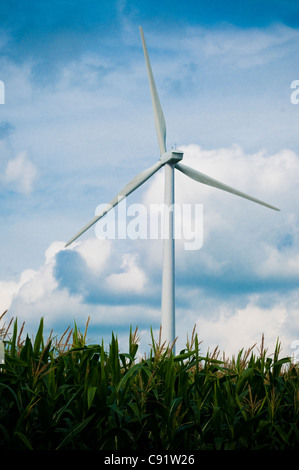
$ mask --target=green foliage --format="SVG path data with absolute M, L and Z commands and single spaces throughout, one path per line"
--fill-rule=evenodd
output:
M 137 331 L 130 330 L 128 353 L 120 353 L 117 337 L 113 334 L 107 351 L 103 345 L 86 345 L 86 330 L 83 336 L 77 327 L 58 341 L 50 338 L 45 342 L 43 338 L 43 320 L 41 320 L 35 339 L 21 340 L 15 320 L 11 337 L 5 332 L 5 363 L 0 366 L 0 449 L 56 450 L 60 449 L 105 450 L 140 450 L 261 449 L 273 450 L 296 449 L 299 441 L 298 422 L 298 365 L 292 364 L 289 358 L 279 358 L 279 346 L 278 342 L 273 357 L 267 357 L 262 346 L 259 356 L 255 356 L 251 350 L 239 353 L 235 360 L 219 360 L 217 351 L 201 357 L 197 335 L 193 334 L 191 342 L 187 341 L 186 348 L 177 355 L 152 338 L 152 346 L 148 357 L 138 358 L 138 344 Z

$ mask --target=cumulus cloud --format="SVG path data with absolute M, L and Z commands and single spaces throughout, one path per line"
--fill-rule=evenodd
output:
M 201 338 L 204 338 L 204 344 L 212 348 L 218 346 L 223 351 L 230 356 L 243 348 L 244 350 L 255 345 L 260 346 L 262 335 L 264 334 L 267 347 L 269 348 L 269 352 L 273 353 L 277 340 L 282 340 L 285 347 L 289 347 L 291 343 L 291 335 L 285 335 L 284 326 L 289 319 L 288 308 L 284 303 L 279 302 L 271 307 L 262 307 L 258 305 L 255 298 L 250 298 L 247 304 L 244 308 L 229 309 L 224 306 L 220 309 L 219 314 L 216 319 L 202 318 L 197 321 L 197 327 Z
M 214 275 L 218 278 L 234 272 L 237 278 L 246 282 L 246 277 L 254 278 L 265 279 L 266 266 L 273 260 L 273 252 L 279 252 L 284 258 L 284 268 L 279 267 L 279 262 L 276 263 L 276 275 L 280 276 L 281 269 L 287 269 L 290 275 L 295 275 L 294 267 L 291 269 L 298 245 L 297 229 L 299 221 L 296 213 L 297 201 L 299 197 L 296 176 L 299 170 L 299 159 L 293 151 L 283 150 L 276 154 L 270 155 L 263 151 L 253 154 L 247 154 L 240 146 L 211 150 L 206 150 L 194 145 L 184 147 L 184 162 L 189 166 L 242 191 L 281 208 L 281 212 L 274 211 L 236 196 L 196 182 L 177 171 L 175 186 L 177 204 L 203 204 L 203 248 L 195 253 L 188 253 L 184 248 L 183 243 L 178 243 L 177 256 L 181 269 L 190 270 L 190 277 L 202 279 L 203 274 L 209 278 Z M 163 172 L 151 180 L 144 194 L 144 202 L 148 207 L 152 202 L 157 203 L 163 201 Z M 292 199 L 288 196 L 292 191 Z
M 63 245 L 61 242 L 53 242 L 47 249 L 45 253 L 45 263 L 37 270 L 31 269 L 27 269 L 22 272 L 18 282 L 12 281 L 8 282 L 2 281 L 0 283 L 0 300 L 2 309 L 10 309 L 14 302 L 25 304 L 31 306 L 38 300 L 50 296 L 57 286 L 57 283 L 53 276 L 53 267 L 55 263 L 55 256 L 58 251 L 62 249 Z
M 99 240 L 91 238 L 87 240 L 83 243 L 77 242 L 76 247 L 76 251 L 81 255 L 89 269 L 95 273 L 101 273 L 107 265 L 108 260 L 111 254 L 111 240 Z
M 22 272 L 18 282 L 14 281 L 0 281 L 0 289 L 1 309 L 2 311 L 9 309 L 15 296 L 18 296 L 21 289 L 23 285 L 24 285 L 35 277 L 36 271 L 29 269 Z
M 74 217 L 85 218 L 86 208 L 113 196 L 127 177 L 144 168 L 142 157 L 151 165 L 157 149 L 147 77 L 138 28 L 133 21 L 120 31 L 123 44 L 121 55 L 119 37 L 103 38 L 102 32 L 77 38 L 80 48 L 68 47 L 74 34 L 64 37 L 62 51 L 55 46 L 63 36 L 49 35 L 41 50 L 24 41 L 18 60 L 11 47 L 1 59 L 6 96 L 0 133 L 1 145 L 7 144 L 1 155 L 12 158 L 1 166 L 3 187 L 10 192 L 3 205 L 3 222 L 7 229 L 1 232 L 3 247 L 0 301 L 2 306 L 26 321 L 42 316 L 55 327 L 92 314 L 97 325 L 115 326 L 135 321 L 148 326 L 152 321 L 159 326 L 162 243 L 158 240 L 128 240 L 122 246 L 116 241 L 94 239 L 94 231 L 66 250 L 61 242 L 53 242 L 46 251 L 43 262 L 38 258 L 46 245 L 72 231 Z M 206 342 L 235 346 L 236 333 L 251 345 L 255 330 L 248 326 L 249 336 L 241 336 L 246 331 L 244 317 L 260 319 L 262 328 L 271 329 L 271 313 L 273 308 L 274 329 L 297 332 L 298 282 L 298 155 L 291 150 L 272 151 L 285 145 L 298 149 L 298 109 L 290 103 L 290 82 L 296 78 L 296 53 L 299 35 L 296 29 L 278 25 L 262 28 L 204 28 L 185 25 L 173 35 L 169 30 L 154 31 L 149 23 L 145 31 L 154 72 L 167 123 L 168 143 L 201 142 L 203 147 L 185 146 L 184 163 L 224 182 L 280 207 L 283 211 L 278 214 L 249 202 L 192 181 L 180 173 L 176 172 L 176 199 L 180 204 L 203 203 L 203 247 L 196 251 L 185 251 L 183 240 L 176 240 L 177 318 L 178 332 L 192 329 L 194 324 L 203 325 Z M 40 189 L 34 205 L 17 205 L 26 220 L 26 225 L 12 209 L 11 191 L 29 195 L 35 188 L 37 169 L 29 153 L 10 154 L 12 148 L 20 148 L 20 144 L 39 156 Z M 138 191 L 145 205 L 163 202 L 163 170 Z M 4 272 L 9 270 L 11 274 L 19 271 L 18 279 L 8 281 Z M 19 241 L 20 227 L 25 228 L 22 233 L 22 246 L 19 252 L 14 248 Z M 9 42 L 2 34 L 0 41 L 1 49 Z M 32 228 L 37 219 L 39 224 L 32 241 Z M 31 257 L 33 269 L 24 269 L 27 264 Z M 118 53 L 112 54 L 115 39 Z M 234 141 L 241 142 L 243 146 L 229 145 Z M 276 321 L 280 314 L 284 322 Z
M 133 291 L 140 292 L 144 287 L 146 281 L 146 277 L 144 272 L 136 264 L 136 255 L 127 254 L 123 256 L 122 265 L 123 272 L 119 273 L 114 273 L 110 275 L 107 279 L 107 284 L 110 289 L 125 291 Z
M 297 182 L 299 159 L 295 152 L 285 149 L 271 155 L 264 151 L 248 154 L 239 146 L 210 150 L 206 150 L 194 145 L 184 147 L 184 163 L 208 175 L 281 208 L 281 212 L 275 212 L 235 196 L 195 182 L 176 172 L 176 201 L 180 203 L 203 203 L 203 226 L 204 240 L 203 247 L 197 252 L 185 251 L 183 243 L 177 243 L 176 260 L 177 298 L 178 310 L 177 317 L 178 331 L 183 331 L 192 324 L 192 320 L 198 324 L 199 331 L 207 346 L 214 344 L 231 351 L 240 345 L 249 347 L 260 339 L 263 332 L 272 346 L 281 334 L 288 347 L 292 339 L 299 335 L 298 309 L 298 275 L 299 224 L 297 209 L 299 194 Z M 159 174 L 150 183 L 144 197 L 145 204 L 163 199 L 163 176 Z M 152 262 L 159 263 L 159 259 L 150 254 Z M 193 313 L 188 313 L 191 306 Z
M 184 148 L 186 164 L 237 188 L 281 207 L 282 211 L 278 213 L 219 190 L 195 183 L 177 172 L 176 181 L 176 195 L 178 204 L 202 202 L 204 209 L 204 242 L 200 251 L 185 251 L 183 240 L 178 240 L 176 248 L 176 288 L 178 348 L 183 346 L 195 323 L 206 349 L 217 345 L 228 354 L 259 342 L 263 333 L 270 349 L 279 337 L 287 348 L 299 334 L 298 315 L 299 301 L 299 273 L 297 268 L 299 222 L 296 212 L 296 201 L 299 195 L 296 180 L 299 168 L 299 160 L 296 154 L 286 149 L 272 156 L 262 152 L 247 154 L 238 145 L 225 149 L 206 150 L 194 145 Z M 47 323 L 55 328 L 63 324 L 65 328 L 75 319 L 84 320 L 91 314 L 93 326 L 106 331 L 137 324 L 144 331 L 153 325 L 157 330 L 160 322 L 161 269 L 162 240 L 121 240 L 97 239 L 91 231 L 90 237 L 77 242 L 65 250 L 63 242 L 53 242 L 46 251 L 43 265 L 37 270 L 24 270 L 17 282 L 0 281 L 0 298 L 3 309 L 8 308 L 12 315 L 17 315 L 27 322 L 38 321 L 44 314 Z M 163 170 L 148 182 L 140 200 L 147 208 L 153 203 L 163 201 Z
M 19 153 L 16 157 L 8 161 L 4 175 L 4 181 L 11 187 L 16 191 L 25 194 L 31 193 L 33 186 L 35 180 L 37 175 L 37 171 L 36 167 L 27 156 L 26 152 L 24 151 Z
M 87 313 L 92 314 L 95 324 L 111 322 L 111 325 L 119 325 L 127 319 L 128 315 L 121 315 L 124 311 L 123 304 L 131 304 L 130 311 L 133 319 L 138 315 L 134 304 L 138 303 L 138 298 L 133 299 L 136 293 L 141 296 L 146 277 L 142 270 L 138 265 L 137 254 L 132 255 L 128 254 L 122 256 L 123 261 L 115 262 L 115 256 L 119 260 L 117 251 L 112 252 L 109 240 L 100 240 L 91 238 L 84 241 L 75 243 L 72 247 L 65 249 L 64 242 L 53 242 L 45 252 L 44 263 L 39 269 L 25 270 L 21 275 L 19 281 L 13 282 L 0 281 L 0 302 L 2 310 L 8 309 L 12 316 L 16 316 L 29 325 L 33 325 L 37 323 L 42 315 L 46 317 L 46 323 L 59 327 L 71 323 L 75 319 L 87 318 Z M 111 305 L 115 311 L 114 315 L 107 316 L 107 310 L 111 309 Z

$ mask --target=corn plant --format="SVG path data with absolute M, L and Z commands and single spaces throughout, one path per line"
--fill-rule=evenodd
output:
M 148 355 L 138 359 L 138 340 L 137 329 L 129 332 L 128 353 L 120 352 L 117 337 L 112 333 L 108 348 L 103 343 L 88 345 L 86 341 L 88 322 L 83 335 L 75 324 L 72 330 L 68 328 L 60 339 L 51 336 L 45 341 L 43 337 L 44 322 L 42 318 L 35 338 L 21 338 L 24 326 L 18 331 L 17 319 L 1 332 L 5 347 L 5 361 L 0 366 L 0 449 L 66 450 L 176 450 L 269 449 L 273 450 L 296 449 L 299 441 L 298 424 L 298 364 L 293 364 L 289 358 L 279 358 L 281 345 L 277 343 L 273 356 L 268 356 L 262 344 L 259 356 L 254 355 L 252 349 L 242 351 L 230 360 L 219 358 L 219 350 L 201 356 L 199 339 L 194 330 L 191 340 L 187 340 L 185 349 L 174 355 L 172 348 L 165 348 L 160 339 L 156 342 L 152 334 L 152 344 Z

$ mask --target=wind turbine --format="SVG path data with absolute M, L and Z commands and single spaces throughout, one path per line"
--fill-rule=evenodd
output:
M 153 107 L 155 124 L 160 153 L 160 158 L 154 165 L 137 175 L 119 192 L 101 212 L 94 217 L 74 236 L 64 245 L 67 247 L 100 219 L 107 214 L 107 212 L 143 184 L 157 172 L 161 167 L 165 166 L 165 190 L 164 188 L 165 206 L 169 208 L 165 212 L 164 228 L 169 235 L 163 241 L 162 296 L 161 306 L 162 314 L 162 337 L 167 345 L 173 345 L 175 338 L 175 280 L 174 276 L 175 272 L 174 247 L 174 218 L 173 211 L 170 209 L 174 207 L 174 169 L 178 170 L 187 176 L 196 181 L 236 195 L 262 205 L 273 210 L 279 211 L 279 209 L 269 204 L 244 193 L 210 177 L 179 162 L 183 159 L 183 152 L 179 150 L 166 151 L 166 125 L 163 112 L 158 95 L 152 71 L 148 53 L 142 28 L 140 26 L 140 31 L 148 76 Z

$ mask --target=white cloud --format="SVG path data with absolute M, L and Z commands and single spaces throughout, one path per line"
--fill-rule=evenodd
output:
M 277 340 L 281 341 L 284 349 L 284 352 L 289 349 L 292 339 L 292 330 L 287 324 L 290 320 L 291 315 L 288 312 L 290 305 L 283 298 L 283 302 L 279 301 L 270 308 L 258 306 L 258 302 L 260 298 L 252 297 L 244 308 L 229 308 L 225 306 L 220 307 L 217 318 L 201 317 L 197 319 L 197 330 L 199 334 L 199 339 L 203 341 L 203 348 L 210 348 L 210 351 L 217 346 L 222 351 L 229 356 L 236 354 L 242 349 L 246 350 L 256 344 L 259 348 L 263 333 L 265 338 L 265 346 L 273 354 Z
M 299 243 L 296 233 L 299 228 L 299 221 L 296 215 L 299 192 L 297 181 L 299 170 L 299 157 L 293 152 L 285 149 L 274 155 L 269 155 L 265 152 L 250 154 L 245 153 L 240 146 L 211 150 L 205 150 L 195 145 L 183 146 L 185 164 L 246 193 L 281 208 L 281 212 L 274 211 L 226 192 L 196 182 L 176 171 L 175 184 L 176 204 L 203 204 L 203 248 L 196 253 L 187 254 L 182 243 L 177 243 L 178 247 L 177 251 L 178 267 L 190 265 L 194 269 L 200 263 L 200 267 L 195 270 L 199 272 L 203 267 L 205 272 L 223 274 L 225 269 L 233 263 L 239 263 L 243 270 L 247 266 L 248 272 L 260 275 L 265 271 L 270 252 L 279 250 L 284 238 L 290 236 L 293 243 L 287 251 L 277 255 L 290 265 L 294 265 L 294 259 Z M 163 192 L 164 184 L 163 171 L 152 179 L 145 190 L 143 201 L 148 208 L 151 203 L 163 203 Z M 278 261 L 275 266 L 277 277 L 280 276 L 281 269 Z M 152 259 L 159 263 L 153 252 Z M 275 268 L 273 262 L 269 269 Z
M 129 254 L 125 254 L 122 258 L 122 263 L 121 267 L 124 271 L 120 273 L 114 273 L 108 276 L 107 280 L 107 284 L 110 289 L 119 290 L 129 292 L 141 292 L 145 285 L 146 279 L 145 273 L 140 269 L 136 263 L 136 255 Z
M 18 296 L 21 289 L 26 283 L 30 281 L 35 277 L 36 273 L 33 269 L 26 269 L 21 273 L 20 278 L 18 282 L 12 281 L 6 281 L 4 280 L 0 281 L 0 302 L 2 311 L 9 309 L 11 305 L 14 298 Z
M 36 178 L 37 174 L 37 170 L 35 165 L 31 162 L 27 156 L 25 151 L 18 154 L 14 159 L 9 160 L 4 174 L 4 181 L 13 187 L 13 189 L 24 194 L 28 194 L 32 192 L 34 182 Z
M 103 271 L 111 254 L 111 240 L 99 240 L 96 238 L 89 238 L 84 243 L 78 242 L 77 244 L 76 251 L 82 256 L 86 263 L 89 269 L 96 273 L 99 273 Z
M 16 299 L 27 305 L 33 305 L 38 300 L 44 297 L 48 298 L 58 285 L 53 276 L 53 269 L 55 262 L 55 254 L 64 247 L 63 246 L 62 242 L 53 242 L 47 249 L 45 253 L 45 263 L 38 270 L 28 269 L 24 270 L 21 274 L 18 282 L 11 281 L 11 282 L 0 281 L 0 301 L 2 309 L 10 309 L 11 306 Z
M 179 335 L 178 350 L 184 346 L 188 334 L 190 336 L 194 324 L 197 324 L 199 339 L 203 340 L 202 351 L 210 350 L 217 346 L 228 355 L 236 354 L 240 349 L 251 347 L 255 342 L 259 343 L 264 332 L 266 345 L 272 353 L 278 338 L 282 341 L 285 354 L 291 354 L 290 347 L 293 340 L 298 339 L 298 292 L 276 295 L 270 305 L 262 306 L 263 302 L 267 302 L 262 294 L 251 296 L 245 306 L 236 308 L 237 298 L 229 299 L 222 295 L 212 300 L 209 293 L 203 289 L 196 292 L 181 284 L 179 291 L 184 289 L 186 297 L 193 295 L 193 310 L 177 306 L 177 334 Z M 147 342 L 142 347 L 146 350 L 149 339 L 149 332 L 145 333 L 143 322 L 156 324 L 160 317 L 160 307 L 126 305 L 121 302 L 114 305 L 99 302 L 91 307 L 81 295 L 72 294 L 65 288 L 60 288 L 53 274 L 55 263 L 55 256 L 45 258 L 45 263 L 39 270 L 23 271 L 19 283 L 9 286 L 2 282 L 1 302 L 5 301 L 11 315 L 17 317 L 20 323 L 24 321 L 31 334 L 35 334 L 41 316 L 45 316 L 45 325 L 48 330 L 53 329 L 57 334 L 75 321 L 83 325 L 90 314 L 93 328 L 92 337 L 100 335 L 103 326 L 115 332 L 121 326 L 139 325 Z M 122 266 L 125 272 L 108 274 L 106 279 L 115 294 L 128 289 L 128 295 L 133 287 L 138 291 L 142 288 L 145 278 L 134 262 L 134 258 L 124 257 L 125 261 Z M 206 308 L 199 307 L 203 297 Z M 47 250 L 47 256 L 52 251 L 53 246 Z
M 280 251 L 273 247 L 265 246 L 265 258 L 258 267 L 257 271 L 262 277 L 275 278 L 299 278 L 299 254 L 293 250 L 286 250 Z
M 176 176 L 176 199 L 181 203 L 204 203 L 204 245 L 198 252 L 187 252 L 181 243 L 177 241 L 176 260 L 177 276 L 180 280 L 178 304 L 183 296 L 187 306 L 179 311 L 190 329 L 199 318 L 198 310 L 188 311 L 189 305 L 195 306 L 205 299 L 205 343 L 212 341 L 234 349 L 236 334 L 232 320 L 242 329 L 242 319 L 251 314 L 271 330 L 271 310 L 274 317 L 288 315 L 282 327 L 299 331 L 296 312 L 298 297 L 289 295 L 296 284 L 298 277 L 298 156 L 290 150 L 272 151 L 286 144 L 298 149 L 298 108 L 290 103 L 290 82 L 297 78 L 295 55 L 298 48 L 298 30 L 276 25 L 267 29 L 211 28 L 190 28 L 186 26 L 178 33 L 144 30 L 167 124 L 168 143 L 201 142 L 203 147 L 185 146 L 184 163 L 280 207 L 283 211 L 278 214 L 233 196 L 194 182 L 178 172 Z M 21 271 L 17 281 L 7 281 L 4 274 L 0 283 L 0 303 L 26 320 L 46 315 L 46 322 L 55 326 L 93 313 L 95 321 L 111 326 L 136 319 L 142 309 L 145 317 L 159 319 L 160 307 L 121 304 L 122 299 L 131 300 L 160 287 L 162 245 L 159 240 L 128 243 L 129 255 L 118 254 L 119 245 L 109 241 L 98 242 L 91 230 L 90 238 L 72 247 L 69 252 L 76 256 L 59 260 L 60 265 L 70 260 L 70 271 L 60 273 L 72 281 L 77 274 L 77 284 L 72 291 L 55 276 L 59 255 L 65 252 L 62 242 L 55 242 L 46 250 L 44 263 L 37 261 L 41 246 L 69 231 L 75 216 L 84 219 L 89 202 L 96 193 L 96 203 L 109 196 L 135 174 L 135 168 L 144 169 L 142 159 L 152 165 L 157 149 L 148 84 L 138 26 L 127 22 L 122 46 L 117 42 L 117 55 L 111 54 L 113 44 L 95 49 L 94 44 L 104 45 L 97 35 L 78 56 L 71 54 L 64 62 L 58 60 L 49 79 L 49 67 L 23 59 L 17 63 L 7 55 L 1 60 L 6 88 L 6 105 L 1 108 L 5 120 L 14 126 L 3 155 L 8 155 L 11 148 L 29 148 L 38 156 L 42 191 L 37 195 L 34 216 L 41 219 L 38 246 L 32 249 L 30 210 L 26 212 L 27 229 L 22 238 L 22 254 L 31 252 L 34 269 L 19 269 L 21 257 L 15 254 L 16 224 L 11 199 L 4 201 L 4 214 L 10 214 L 8 230 L 2 230 L 2 270 Z M 2 170 L 2 180 L 8 188 L 27 195 L 34 189 L 38 170 L 25 152 L 20 152 Z M 239 308 L 238 288 L 248 289 L 251 281 L 257 289 L 260 281 L 267 282 L 269 290 L 274 280 L 278 299 L 265 307 L 252 300 Z M 145 204 L 163 201 L 163 170 L 142 188 Z M 109 304 L 111 291 L 122 293 L 113 306 Z M 92 304 L 87 302 L 88 293 L 93 294 L 97 289 L 99 293 Z M 264 150 L 250 153 L 245 148 L 257 149 L 270 147 L 271 155 Z M 252 344 L 251 337 L 240 334 L 244 341 Z M 234 304 L 225 289 L 234 291 Z M 206 320 L 212 309 L 215 322 Z M 230 146 L 233 141 L 241 142 L 241 146 Z M 247 329 L 253 336 L 255 331 L 252 325 Z M 275 330 L 282 326 L 275 319 Z M 217 306 L 222 313 L 217 318 Z
M 21 273 L 19 281 L 15 282 L 0 281 L 0 302 L 2 310 L 9 309 L 9 316 L 17 317 L 20 321 L 24 321 L 33 332 L 41 317 L 45 317 L 46 326 L 61 329 L 61 325 L 65 328 L 75 320 L 80 322 L 90 314 L 95 324 L 111 324 L 111 328 L 116 325 L 123 324 L 138 317 L 139 307 L 130 306 L 130 316 L 124 314 L 126 307 L 117 304 L 112 306 L 109 305 L 109 295 L 114 303 L 115 293 L 123 292 L 125 296 L 136 292 L 140 293 L 145 283 L 146 278 L 142 270 L 138 267 L 136 255 L 124 255 L 122 265 L 117 267 L 123 272 L 113 272 L 115 267 L 111 261 L 110 241 L 106 240 L 89 239 L 64 249 L 64 242 L 53 242 L 45 251 L 44 263 L 37 270 L 26 270 Z M 89 289 L 91 294 L 93 289 L 109 289 L 113 292 L 108 294 L 108 302 L 104 299 L 91 306 L 81 293 L 69 292 L 67 288 L 60 286 L 60 282 L 56 279 L 57 255 L 63 252 L 76 253 L 82 258 L 83 264 L 71 266 L 71 271 L 64 272 L 64 276 L 83 276 L 87 274 L 90 281 Z M 83 272 L 73 272 L 73 269 L 80 269 L 80 265 Z M 107 311 L 114 311 L 111 315 L 107 315 Z M 104 266 L 106 271 L 103 275 Z
M 194 182 L 177 172 L 176 183 L 177 203 L 203 202 L 204 208 L 204 244 L 201 250 L 190 252 L 184 250 L 182 244 L 178 244 L 176 252 L 177 306 L 177 331 L 182 345 L 186 339 L 185 332 L 190 335 L 195 322 L 206 349 L 217 345 L 228 354 L 234 353 L 243 347 L 247 348 L 259 341 L 263 332 L 270 349 L 279 336 L 286 347 L 299 336 L 298 313 L 299 303 L 296 285 L 299 275 L 297 267 L 299 236 L 299 221 L 296 215 L 298 192 L 296 177 L 299 167 L 299 158 L 287 149 L 270 156 L 263 152 L 248 155 L 238 146 L 208 151 L 194 145 L 185 148 L 185 163 L 229 184 L 281 207 L 283 212 L 278 213 L 233 196 Z M 65 329 L 74 319 L 82 321 L 91 315 L 93 325 L 104 325 L 114 331 L 122 325 L 138 324 L 144 330 L 144 322 L 158 324 L 160 316 L 160 303 L 153 304 L 149 298 L 141 306 L 140 301 L 156 288 L 155 299 L 160 296 L 162 243 L 158 240 L 126 241 L 126 249 L 120 256 L 118 240 L 97 240 L 90 231 L 90 238 L 76 243 L 66 250 L 63 242 L 53 242 L 45 252 L 44 262 L 37 270 L 24 270 L 17 282 L 0 281 L 0 299 L 3 310 L 8 307 L 11 314 L 30 324 L 38 322 L 41 316 L 45 316 L 46 323 L 55 330 L 63 324 Z M 152 203 L 163 201 L 163 170 L 147 183 L 142 199 L 147 207 Z M 180 304 L 185 301 L 184 309 Z

